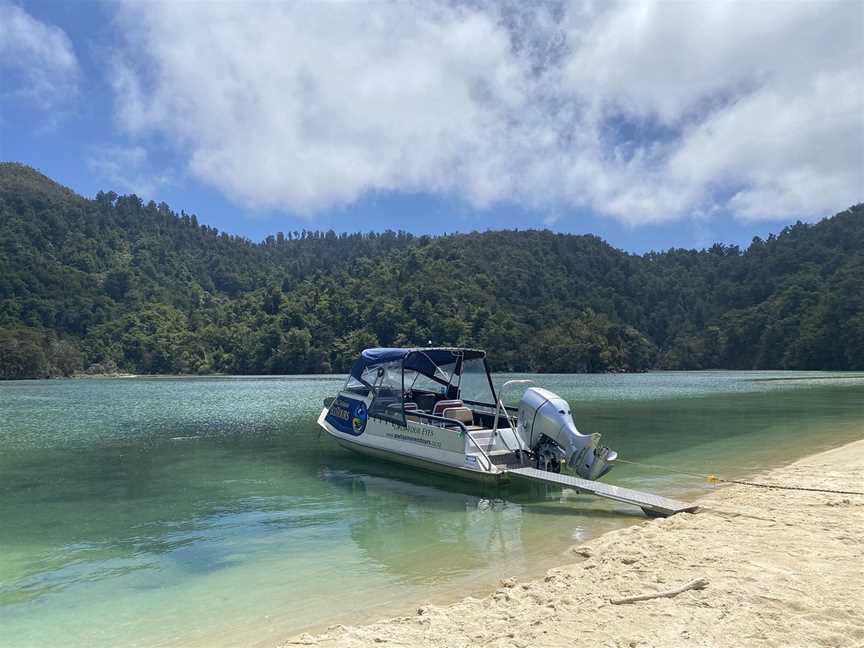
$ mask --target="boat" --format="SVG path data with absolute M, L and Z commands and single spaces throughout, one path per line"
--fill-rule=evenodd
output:
M 525 388 L 518 408 L 506 406 L 494 386 L 484 350 L 480 349 L 439 347 L 431 348 L 373 348 L 362 351 L 337 397 L 328 400 L 318 422 L 340 445 L 368 455 L 470 479 L 491 482 L 508 481 L 511 469 L 529 467 L 553 473 L 570 472 L 589 480 L 599 479 L 613 467 L 617 453 L 599 445 L 600 434 L 581 434 L 574 423 L 568 402 L 550 391 L 536 387 Z M 517 385 L 528 385 L 531 381 L 506 381 L 501 390 Z
M 509 380 L 496 392 L 484 350 L 450 347 L 422 347 L 414 348 L 366 348 L 353 363 L 347 380 L 337 395 L 326 399 L 317 423 L 340 445 L 365 455 L 447 475 L 499 485 L 516 478 L 532 480 L 639 506 L 649 515 L 667 515 L 696 508 L 664 497 L 597 482 L 614 467 L 618 453 L 600 444 L 600 434 L 581 434 L 574 422 L 568 401 L 528 380 Z M 517 408 L 505 404 L 502 393 L 515 387 L 524 389 Z

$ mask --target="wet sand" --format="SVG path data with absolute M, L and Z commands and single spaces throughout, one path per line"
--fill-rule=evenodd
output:
M 611 532 L 572 548 L 573 563 L 549 570 L 544 578 L 520 582 L 509 578 L 485 598 L 468 598 L 447 606 L 423 605 L 414 614 L 359 627 L 334 626 L 321 635 L 303 634 L 280 643 L 282 647 L 305 645 L 327 648 L 357 648 L 376 645 L 396 647 L 535 647 L 604 646 L 624 648 L 694 646 L 850 647 L 864 645 L 864 496 L 726 485 L 699 500 L 700 512 L 653 520 Z M 861 440 L 752 477 L 752 481 L 787 486 L 798 486 L 864 492 L 864 444 Z M 676 596 L 615 605 L 611 600 L 678 589 L 697 579 L 705 579 L 708 585 Z

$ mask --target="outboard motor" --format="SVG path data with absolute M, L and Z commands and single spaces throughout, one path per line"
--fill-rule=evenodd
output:
M 546 389 L 530 388 L 525 391 L 519 406 L 518 419 L 518 432 L 522 439 L 537 457 L 538 468 L 559 472 L 562 464 L 585 479 L 596 480 L 613 468 L 612 464 L 617 458 L 617 453 L 605 447 L 598 446 L 600 434 L 585 435 L 580 433 L 574 424 L 568 402 Z

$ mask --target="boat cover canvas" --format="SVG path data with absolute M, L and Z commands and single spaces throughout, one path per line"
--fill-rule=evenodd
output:
M 485 352 L 481 350 L 454 348 L 372 348 L 363 350 L 360 356 L 352 365 L 350 375 L 359 379 L 367 368 L 396 361 L 402 360 L 404 370 L 414 370 L 427 375 L 434 375 L 437 366 L 444 365 L 454 362 L 459 353 L 466 360 L 485 357 Z

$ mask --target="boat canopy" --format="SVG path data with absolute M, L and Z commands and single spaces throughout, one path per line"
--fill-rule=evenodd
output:
M 454 362 L 460 356 L 465 360 L 480 359 L 485 358 L 486 353 L 482 350 L 444 347 L 436 348 L 388 348 L 372 348 L 363 350 L 360 356 L 353 364 L 350 372 L 351 376 L 360 379 L 364 372 L 369 368 L 397 361 L 401 361 L 404 370 L 412 370 L 425 375 L 435 375 L 437 367 Z
M 431 410 L 436 400 L 461 398 L 464 402 L 493 407 L 497 400 L 483 350 L 445 347 L 429 348 L 372 348 L 364 350 L 352 366 L 344 390 L 364 395 L 371 394 L 373 398 L 368 410 L 370 416 L 382 418 L 404 426 L 406 402 L 410 404 L 412 412 L 419 415 L 425 410 Z M 423 403 L 417 403 L 418 398 L 423 399 Z

